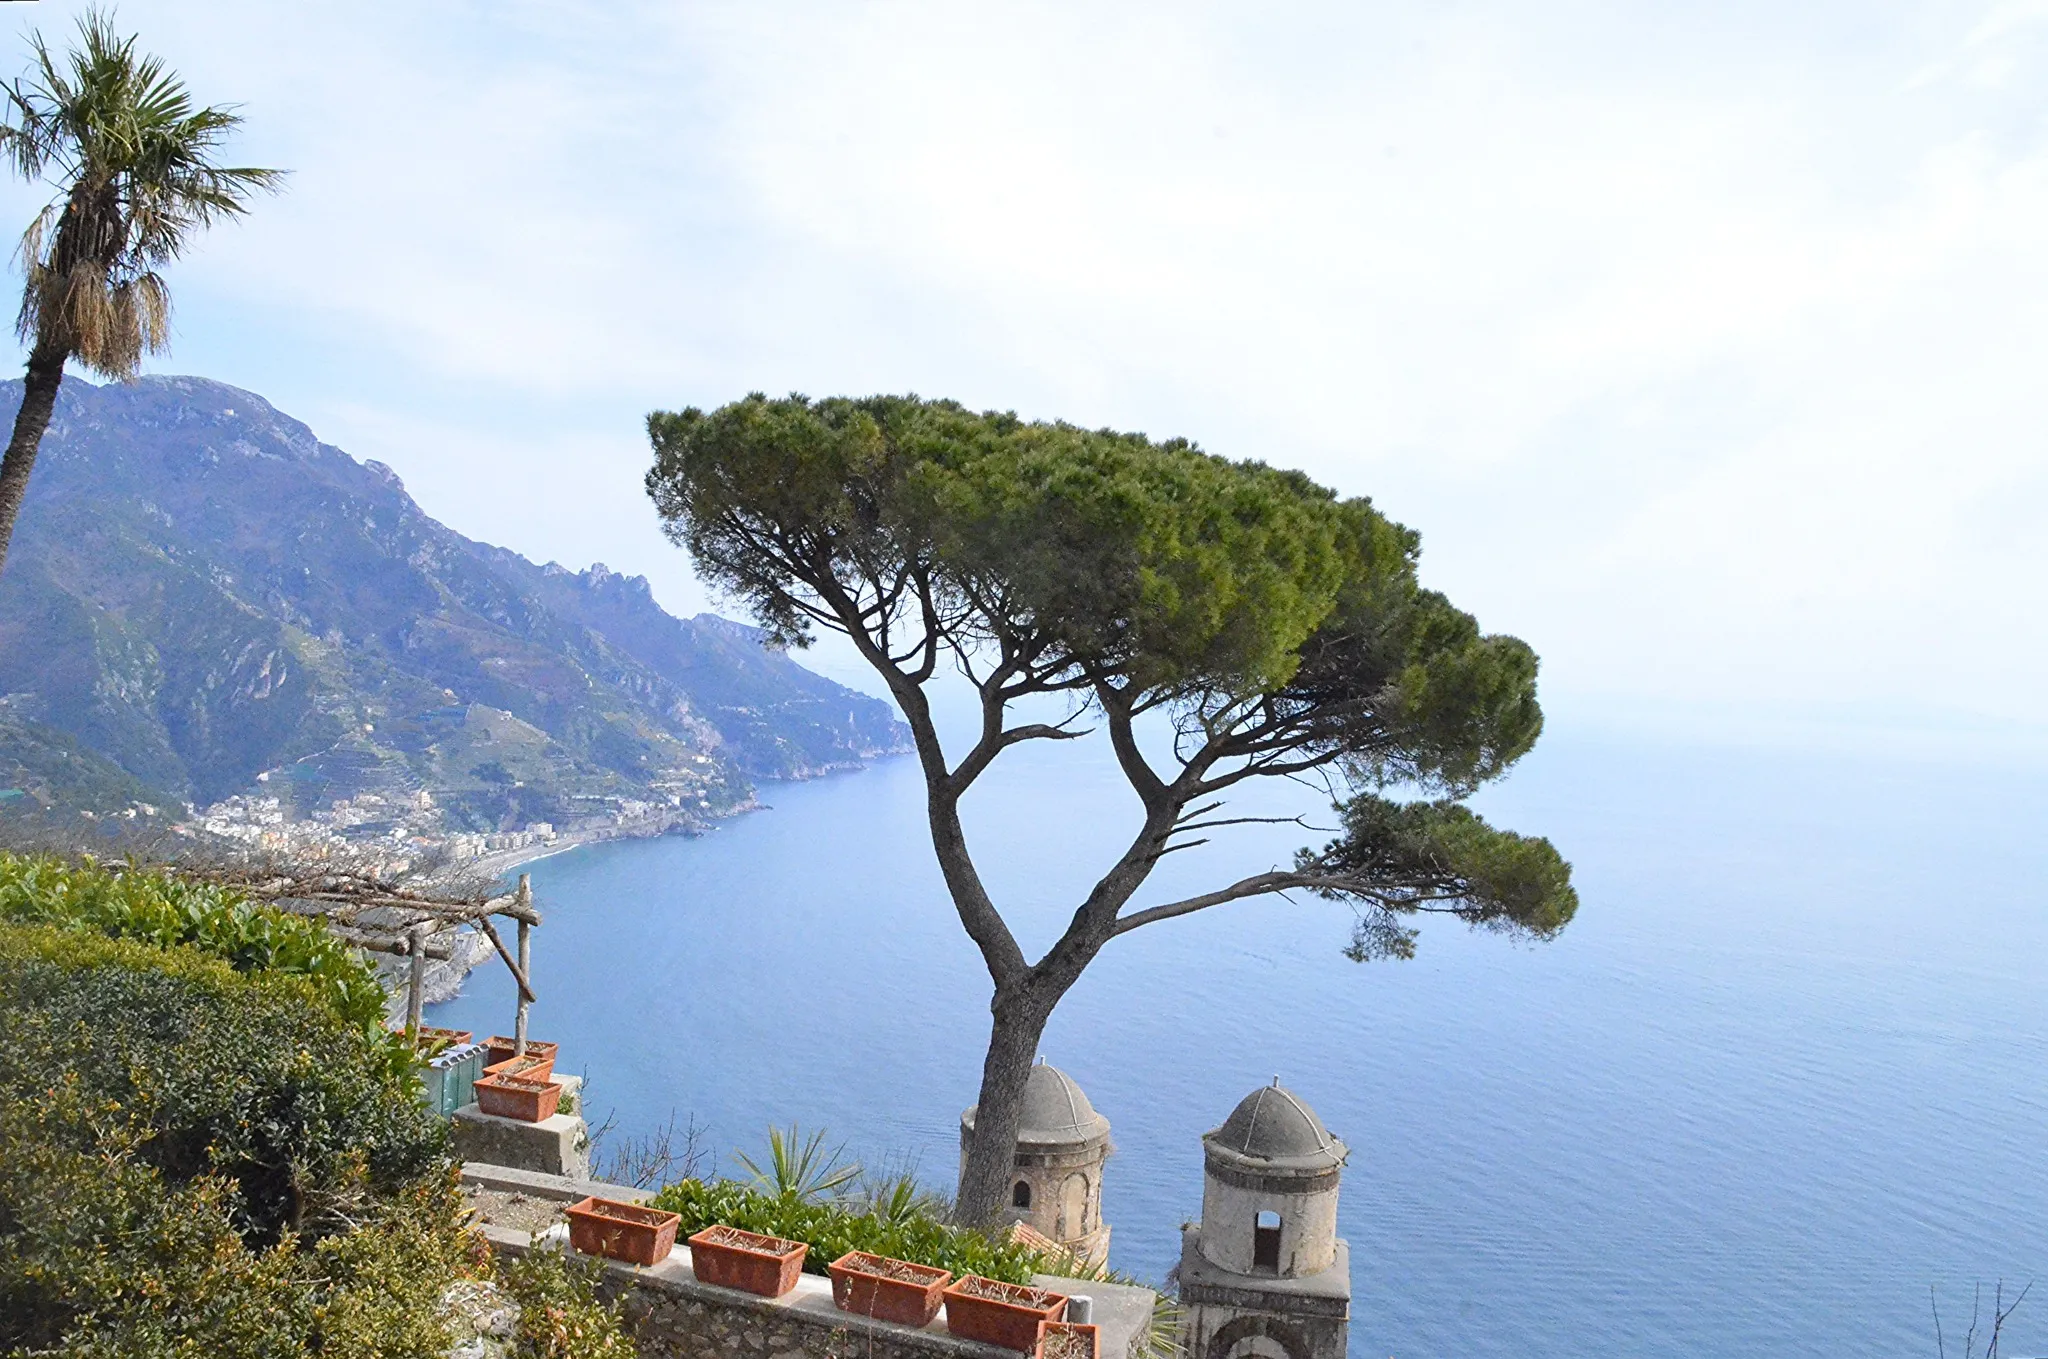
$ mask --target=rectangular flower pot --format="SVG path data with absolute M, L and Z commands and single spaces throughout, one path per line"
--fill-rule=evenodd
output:
M 469 1045 L 474 1041 L 473 1031 L 427 1026 L 423 1026 L 417 1031 L 416 1040 L 421 1049 L 430 1051 Z
M 713 1225 L 688 1238 L 694 1274 L 699 1281 L 769 1297 L 779 1297 L 794 1289 L 808 1250 L 805 1244 L 743 1231 L 729 1226 Z
M 828 1267 L 835 1305 L 846 1312 L 913 1327 L 924 1328 L 935 1319 L 943 1303 L 944 1290 L 952 1277 L 949 1270 L 855 1251 L 846 1253 Z
M 514 1056 L 515 1039 L 499 1035 L 494 1035 L 485 1040 L 487 1050 L 485 1062 L 488 1067 L 508 1060 Z M 558 1044 L 528 1039 L 524 1056 L 545 1058 L 550 1064 L 550 1075 L 553 1062 L 557 1056 Z
M 631 1203 L 594 1197 L 587 1197 L 566 1210 L 571 1244 L 577 1251 L 648 1267 L 668 1257 L 674 1246 L 680 1222 L 680 1216 Z
M 551 1080 L 555 1057 L 551 1051 L 544 1054 L 536 1054 L 530 1050 L 527 1054 L 496 1061 L 489 1061 L 490 1049 L 486 1049 L 483 1073 L 487 1075 L 516 1075 L 532 1080 Z
M 520 1076 L 488 1074 L 477 1079 L 473 1087 L 478 1105 L 482 1113 L 525 1122 L 536 1123 L 554 1116 L 564 1087 L 558 1083 L 528 1079 Z
M 1041 1323 L 1060 1320 L 1068 1303 L 1065 1295 L 1027 1286 L 1016 1285 L 969 1275 L 944 1289 L 947 1329 L 951 1334 L 1029 1354 L 1037 1350 Z
M 1080 1324 L 1061 1322 L 1045 1322 L 1041 1328 L 1041 1336 L 1037 1352 L 1037 1359 L 1099 1359 L 1100 1344 L 1098 1327 L 1093 1324 Z

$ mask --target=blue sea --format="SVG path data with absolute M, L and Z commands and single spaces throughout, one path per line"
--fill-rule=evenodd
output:
M 1251 1088 L 1280 1075 L 1352 1148 L 1340 1213 L 1354 1269 L 1353 1356 L 1683 1356 L 1934 1355 L 1931 1289 L 1955 1354 L 1975 1289 L 2048 1277 L 2048 843 L 2048 768 L 2016 759 L 1943 760 L 1907 751 L 1695 746 L 1556 721 L 1539 750 L 1480 802 L 1494 820 L 1553 838 L 1575 864 L 1581 915 L 1557 941 L 1532 947 L 1437 922 L 1411 962 L 1356 965 L 1340 957 L 1348 915 L 1327 902 L 1241 903 L 1135 933 L 1110 946 L 1053 1018 L 1043 1055 L 1072 1073 L 1115 1128 L 1105 1194 L 1114 1264 L 1162 1280 L 1201 1201 L 1200 1138 Z M 950 910 L 931 859 L 916 764 L 898 757 L 857 773 L 761 790 L 768 807 L 701 836 L 592 846 L 531 865 L 546 924 L 535 936 L 535 1035 L 562 1043 L 562 1068 L 588 1074 L 591 1108 L 630 1132 L 694 1115 L 727 1169 L 776 1122 L 820 1127 L 870 1163 L 915 1163 L 930 1182 L 949 1188 L 986 1033 L 988 980 Z M 1136 807 L 1104 749 L 1093 742 L 1020 747 L 975 792 L 969 823 L 986 879 L 1028 943 L 1045 944 L 1135 823 Z M 1294 827 L 1257 826 L 1164 864 L 1152 901 L 1284 861 L 1306 836 Z M 489 966 L 434 1021 L 505 1032 L 513 1001 L 503 969 Z M 2048 1278 L 2007 1327 L 2006 1355 L 2048 1354 Z M 1264 794 L 1264 810 L 1317 811 L 1314 797 Z

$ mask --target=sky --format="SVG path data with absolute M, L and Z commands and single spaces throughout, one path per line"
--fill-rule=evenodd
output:
M 1300 467 L 1421 531 L 1425 581 L 1540 652 L 1550 709 L 1698 733 L 1889 733 L 1904 741 L 2046 748 L 2048 373 L 2048 0 L 1960 3 L 1486 3 L 702 3 L 122 4 L 115 14 L 208 101 L 240 104 L 239 162 L 290 169 L 290 186 L 174 266 L 175 346 L 148 366 L 249 387 L 354 455 L 392 465 L 426 510 L 464 533 L 541 558 L 647 575 L 673 612 L 713 607 L 641 492 L 646 412 L 767 393 L 915 392 L 1038 417 L 1192 438 L 1213 452 Z M 30 26 L 61 37 L 77 5 L 8 5 L 0 69 L 22 64 Z M 0 190 L 0 220 L 26 220 L 39 191 Z

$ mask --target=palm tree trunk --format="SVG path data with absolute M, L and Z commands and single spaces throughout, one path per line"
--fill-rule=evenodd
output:
M 4 570 L 8 547 L 42 438 L 51 419 L 67 356 L 61 347 L 45 338 L 39 338 L 28 360 L 22 400 L 14 424 L 13 432 L 0 465 L 0 570 Z

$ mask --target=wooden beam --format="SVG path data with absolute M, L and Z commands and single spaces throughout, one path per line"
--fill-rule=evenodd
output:
M 409 937 L 410 957 L 407 1010 L 407 1035 L 416 1042 L 419 1035 L 423 1012 L 425 970 L 427 961 L 427 935 L 423 928 L 416 927 Z
M 330 927 L 337 936 L 350 945 L 373 952 L 397 956 L 410 956 L 412 950 L 409 935 L 393 936 L 371 934 L 345 927 Z M 425 945 L 425 955 L 431 959 L 448 960 L 454 956 L 453 944 L 431 939 Z
M 515 903 L 526 914 L 514 917 L 518 922 L 517 938 L 518 956 L 515 973 L 521 980 L 522 990 L 515 1014 L 514 1037 L 514 1056 L 524 1055 L 526 1048 L 529 1007 L 534 997 L 525 985 L 531 969 L 531 931 L 538 918 L 531 905 L 530 876 L 522 873 L 518 880 Z
M 530 1003 L 537 999 L 531 989 L 523 968 L 516 962 L 494 926 L 486 915 L 475 922 L 487 936 L 515 979 L 523 1002 Z M 522 922 L 519 928 L 523 932 L 529 928 Z

